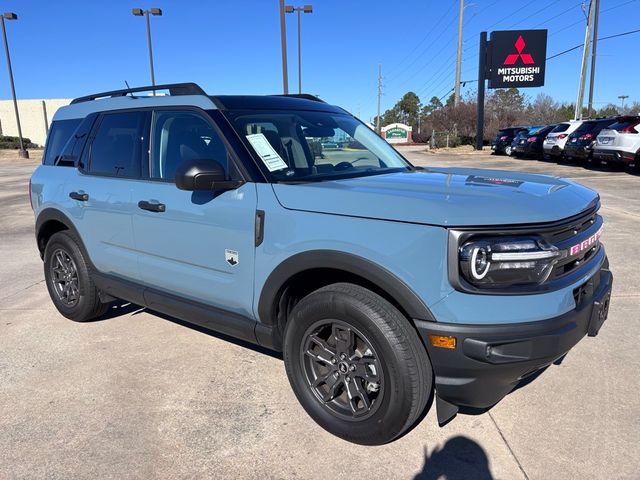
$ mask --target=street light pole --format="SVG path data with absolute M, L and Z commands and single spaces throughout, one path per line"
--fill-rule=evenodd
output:
M 5 20 L 17 20 L 17 14 L 9 12 L 0 15 L 4 45 L 8 68 L 9 78 L 13 101 L 16 119 L 20 147 L 19 154 L 20 158 L 29 158 L 29 153 L 24 147 L 24 145 L 21 127 L 15 90 L 11 63 L 5 27 Z
M 301 80 L 301 13 L 312 13 L 313 9 L 312 5 L 304 5 L 303 7 L 285 6 L 285 13 L 290 13 L 297 12 L 297 19 L 298 33 L 297 31 L 298 49 L 297 53 L 298 55 L 298 93 L 301 94 L 302 93 Z
M 283 86 L 283 92 L 286 96 L 288 93 L 288 76 L 287 53 L 286 33 L 285 10 L 285 0 L 280 0 L 279 3 L 280 25 L 281 29 L 281 44 L 282 64 Z
M 621 113 L 624 113 L 624 104 L 626 99 L 630 97 L 627 95 L 621 95 L 617 97 L 617 98 L 621 100 Z
M 139 8 L 133 8 L 132 12 L 134 16 L 144 16 L 146 21 L 147 36 L 149 57 L 151 80 L 152 86 L 156 87 L 155 86 L 155 79 L 153 59 L 152 43 L 151 39 L 150 22 L 150 15 L 161 16 L 163 11 L 159 8 L 152 8 L 147 10 L 143 10 Z M 155 90 L 151 93 L 155 96 Z

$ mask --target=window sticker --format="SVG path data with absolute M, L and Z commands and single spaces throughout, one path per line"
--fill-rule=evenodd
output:
M 261 132 L 256 134 L 252 134 L 246 135 L 246 137 L 269 171 L 272 172 L 289 167 L 286 163 L 278 154 L 266 138 Z

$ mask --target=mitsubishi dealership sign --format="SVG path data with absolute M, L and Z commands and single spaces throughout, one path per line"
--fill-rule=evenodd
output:
M 544 86 L 546 54 L 547 30 L 515 30 L 511 31 L 500 31 L 492 32 L 488 45 L 488 70 L 489 88 L 534 87 Z
M 484 115 L 485 81 L 488 80 L 488 88 L 492 89 L 503 88 L 516 88 L 539 87 L 544 85 L 546 60 L 547 30 L 511 30 L 492 32 L 489 38 L 487 32 L 480 32 L 478 72 L 476 150 L 482 150 L 484 138 Z

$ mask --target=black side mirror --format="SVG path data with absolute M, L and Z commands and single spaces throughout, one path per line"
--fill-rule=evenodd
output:
M 223 167 L 216 160 L 186 160 L 181 163 L 176 170 L 175 179 L 176 186 L 181 190 L 194 191 L 228 190 L 235 189 L 244 183 L 240 181 L 227 181 Z

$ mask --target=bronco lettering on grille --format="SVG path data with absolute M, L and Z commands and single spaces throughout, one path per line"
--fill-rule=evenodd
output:
M 597 232 L 586 239 L 575 245 L 571 246 L 569 250 L 570 252 L 570 257 L 590 248 L 598 243 L 599 239 L 601 236 L 603 228 L 601 227 Z

